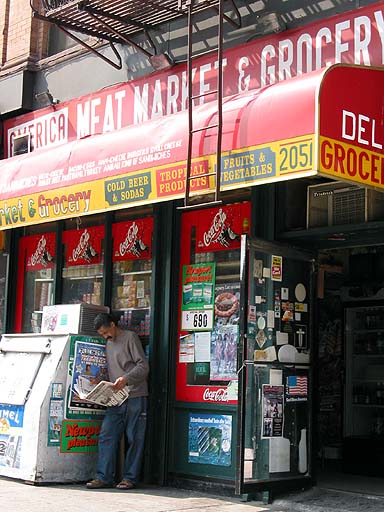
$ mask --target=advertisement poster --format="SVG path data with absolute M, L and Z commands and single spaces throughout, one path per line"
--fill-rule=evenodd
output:
M 228 283 L 215 286 L 215 300 L 214 304 L 215 324 L 219 325 L 238 324 L 239 320 L 240 289 L 240 283 Z
M 199 217 L 196 226 L 196 241 L 197 251 L 201 253 L 213 251 L 220 251 L 224 249 L 233 250 L 240 247 L 240 235 L 248 230 L 250 212 L 249 205 L 245 203 L 239 204 L 237 208 L 227 207 L 222 207 L 218 209 L 205 210 L 200 214 L 196 212 Z M 223 159 L 223 165 L 230 163 Z
M 41 235 L 33 235 L 28 238 L 28 242 L 25 267 L 27 271 L 37 271 L 53 269 L 55 264 L 54 261 L 54 257 L 56 250 L 56 233 L 46 233 Z
M 4 466 L 16 468 L 20 468 L 20 457 L 22 440 L 22 436 L 24 413 L 24 406 L 6 405 L 0 405 L 0 466 Z
M 232 421 L 232 416 L 228 415 L 189 414 L 189 456 L 188 461 L 192 463 L 207 464 L 222 466 L 231 466 Z
M 51 397 L 49 405 L 48 431 L 48 446 L 54 446 L 59 445 L 60 441 L 60 436 L 64 414 L 64 403 L 63 399 L 52 399 Z
M 262 416 L 263 420 L 262 427 L 262 438 L 268 438 L 283 437 L 283 413 L 284 391 L 284 386 L 280 385 L 273 386 L 264 384 L 262 387 Z
M 68 230 L 63 232 L 63 242 L 65 246 L 65 265 L 68 267 L 92 264 L 100 264 L 102 261 L 102 243 L 104 236 L 104 226 L 93 226 L 82 229 Z
M 194 333 L 189 333 L 191 334 L 185 335 L 180 337 L 179 346 L 179 363 L 193 363 L 195 356 Z
M 237 380 L 237 349 L 239 337 L 239 325 L 226 325 L 217 324 L 212 332 L 211 343 L 210 372 L 210 381 L 216 381 Z
M 60 453 L 96 453 L 98 450 L 98 438 L 101 427 L 101 421 L 69 421 L 65 420 L 63 424 L 60 447 Z
M 92 337 L 77 335 L 72 335 L 70 343 L 70 349 L 68 367 L 67 385 L 66 396 L 67 394 L 65 417 L 68 419 L 93 419 L 95 413 L 101 414 L 105 410 L 100 406 L 86 402 L 78 397 L 74 389 L 74 384 L 78 382 L 78 379 L 87 379 L 95 385 L 101 380 L 108 380 L 105 352 L 105 340 L 101 338 Z
M 140 219 L 136 219 L 132 221 L 116 223 L 112 225 L 113 247 L 113 261 L 141 260 L 151 258 L 152 249 L 153 217 L 147 217 Z M 122 270 L 124 271 L 124 266 Z
M 213 312 L 214 296 L 215 274 L 215 263 L 201 263 L 199 264 L 188 264 L 183 266 L 182 291 L 182 330 L 196 331 L 197 330 L 210 330 L 213 326 Z
M 282 281 L 282 268 L 283 260 L 281 256 L 272 255 L 271 274 L 271 279 L 274 281 Z
M 101 346 L 87 342 L 76 341 L 75 346 L 74 361 L 71 390 L 70 407 L 80 408 L 84 407 L 88 410 L 90 408 L 101 408 L 97 405 L 86 401 L 79 397 L 75 390 L 76 387 L 82 388 L 91 386 L 95 386 L 102 380 L 109 380 L 108 376 L 105 350 L 105 346 Z M 87 382 L 82 384 L 83 379 Z

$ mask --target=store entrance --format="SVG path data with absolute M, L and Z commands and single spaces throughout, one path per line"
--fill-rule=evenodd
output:
M 241 297 L 247 300 L 241 316 L 242 365 L 239 371 L 239 420 L 238 461 L 236 485 L 237 494 L 246 494 L 262 490 L 274 491 L 304 487 L 310 485 L 312 474 L 311 460 L 312 432 L 312 310 L 314 255 L 309 252 L 257 239 L 246 240 L 242 236 L 241 267 Z
M 318 316 L 318 369 L 319 397 L 317 411 L 317 434 L 318 482 L 347 487 L 356 488 L 356 477 L 384 477 L 380 454 L 384 452 L 384 246 L 371 246 L 325 251 L 320 255 L 317 308 Z

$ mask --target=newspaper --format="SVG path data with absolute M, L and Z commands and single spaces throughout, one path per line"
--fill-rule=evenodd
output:
M 96 385 L 94 385 L 86 378 L 79 376 L 74 386 L 74 391 L 78 394 L 79 398 L 107 407 L 121 405 L 129 396 L 128 388 L 126 387 L 121 390 L 115 390 L 112 382 L 105 381 L 101 381 Z

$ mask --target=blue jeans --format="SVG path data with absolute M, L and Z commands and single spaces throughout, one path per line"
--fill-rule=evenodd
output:
M 96 473 L 96 477 L 108 484 L 113 484 L 115 479 L 116 469 L 117 455 L 121 437 L 125 431 L 127 447 L 124 467 L 123 478 L 129 480 L 136 485 L 138 481 L 140 474 L 144 448 L 147 413 L 147 397 L 139 397 L 137 398 L 130 398 L 124 402 L 121 406 L 107 408 L 99 436 L 98 453 L 98 460 Z

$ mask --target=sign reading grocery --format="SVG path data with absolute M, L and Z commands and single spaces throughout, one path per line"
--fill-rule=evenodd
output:
M 353 67 L 336 67 L 324 75 L 320 92 L 319 127 L 319 161 L 318 166 L 319 172 L 333 178 L 354 182 L 358 185 L 368 186 L 384 189 L 384 129 L 382 113 L 384 108 L 384 71 L 378 68 Z
M 384 9 L 381 1 L 376 3 L 291 30 L 261 38 L 225 51 L 223 62 L 225 92 L 227 96 L 260 88 L 340 62 L 377 66 L 384 65 Z M 121 84 L 57 105 L 54 111 L 48 108 L 29 113 L 4 122 L 5 132 L 5 156 L 11 156 L 14 136 L 30 132 L 33 149 L 54 147 L 92 135 L 112 132 L 129 125 L 142 123 L 187 110 L 187 83 L 186 64 L 180 64 L 165 72 L 156 73 L 135 81 Z M 216 89 L 217 62 L 215 52 L 194 61 L 193 78 L 195 86 L 194 95 L 200 95 Z M 199 104 L 212 100 L 213 95 L 199 97 Z M 161 151 L 168 151 L 165 146 Z

